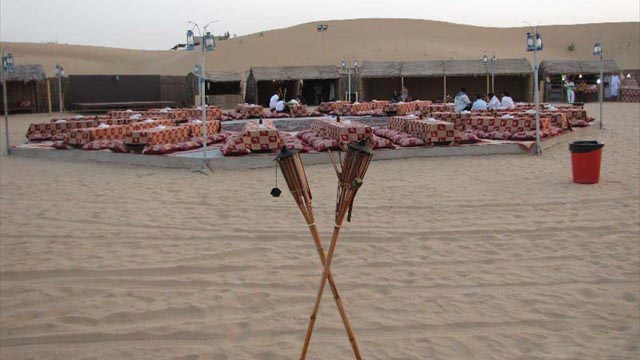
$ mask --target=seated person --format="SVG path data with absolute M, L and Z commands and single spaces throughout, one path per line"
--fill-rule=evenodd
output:
M 396 103 L 400 102 L 400 96 L 397 90 L 395 91 L 394 91 L 392 96 L 391 99 L 391 103 Z
M 279 92 L 277 92 L 270 98 L 269 105 L 269 106 L 271 110 L 275 110 L 276 104 L 278 101 L 280 97 L 279 94 Z
M 512 98 L 510 97 L 508 92 L 507 91 L 503 91 L 503 95 L 500 108 L 503 109 L 514 109 L 515 107 L 515 105 Z
M 297 102 L 302 105 L 306 105 L 306 100 L 302 95 L 298 95 L 296 98 Z
M 487 105 L 486 101 L 484 101 L 481 94 L 476 94 L 475 96 L 475 100 L 471 108 L 471 111 L 478 110 L 487 110 Z
M 489 102 L 487 105 L 487 109 L 490 110 L 497 110 L 500 105 L 501 104 L 499 99 L 495 95 L 492 91 L 488 94 Z
M 466 110 L 470 110 L 472 104 L 469 98 L 466 93 L 466 89 L 465 88 L 461 88 L 460 92 L 456 95 L 454 100 L 455 108 L 455 112 L 457 113 L 461 113 L 461 112 Z
M 286 111 L 286 108 L 284 99 L 277 101 L 276 105 L 275 106 L 275 110 L 277 113 L 281 113 Z

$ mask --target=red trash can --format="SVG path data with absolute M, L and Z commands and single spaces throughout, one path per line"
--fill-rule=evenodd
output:
M 601 163 L 602 149 L 605 145 L 597 141 L 575 141 L 568 146 L 571 153 L 572 171 L 574 183 L 585 184 L 594 184 L 599 182 Z

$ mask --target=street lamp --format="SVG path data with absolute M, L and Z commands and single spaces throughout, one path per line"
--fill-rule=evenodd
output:
M 540 155 L 542 151 L 540 141 L 540 105 L 539 94 L 538 71 L 538 63 L 537 52 L 543 50 L 543 43 L 541 35 L 538 31 L 539 24 L 535 26 L 535 27 L 529 24 L 532 31 L 527 33 L 527 51 L 534 51 L 534 93 L 536 117 L 536 147 L 535 154 Z
M 203 37 L 202 33 L 207 30 L 207 27 L 215 21 L 210 22 L 203 27 L 202 31 L 197 23 L 189 21 L 192 26 L 193 27 L 186 32 L 187 37 L 186 50 L 191 51 L 195 50 L 196 45 L 200 45 L 201 52 L 200 65 L 196 65 L 195 70 L 196 74 L 199 75 L 199 90 L 202 112 L 202 124 L 203 146 L 203 166 L 198 171 L 204 174 L 208 174 L 212 171 L 208 164 L 207 155 L 207 142 L 206 119 L 205 85 L 205 52 L 214 51 L 216 47 L 215 39 L 211 32 L 206 32 Z M 200 39 L 200 43 L 196 44 L 194 29 L 197 29 Z
M 321 35 L 321 58 L 324 59 L 324 32 L 326 32 L 328 28 L 328 25 L 326 24 L 318 24 L 317 27 L 317 33 L 318 31 Z
M 601 42 L 595 42 L 593 50 L 593 55 L 599 57 L 600 61 L 600 76 L 598 80 L 599 88 L 599 116 L 600 114 L 599 128 L 603 130 L 603 90 L 604 86 L 603 69 L 604 68 L 603 61 L 603 50 Z
M 352 83 L 351 79 L 351 75 L 352 71 L 357 72 L 359 68 L 359 66 L 357 60 L 350 61 L 342 60 L 341 62 L 341 66 L 343 70 L 347 70 L 348 72 L 348 92 L 347 99 L 350 103 L 351 101 L 352 89 L 351 83 Z
M 58 87 L 59 107 L 60 114 L 62 117 L 63 111 L 63 102 L 62 91 L 62 87 L 61 83 L 64 76 L 64 71 L 63 67 L 59 64 L 55 64 L 55 74 L 58 79 Z
M 8 109 L 7 90 L 7 86 L 6 82 L 8 74 L 7 73 L 14 65 L 13 59 L 13 55 L 7 52 L 8 49 L 4 48 L 2 52 L 2 58 L 1 56 L 2 64 L 2 73 L 3 95 L 4 114 L 5 122 L 5 145 L 6 149 L 5 152 L 8 156 L 10 153 L 9 140 L 8 117 Z
M 497 62 L 497 58 L 496 57 L 494 52 L 491 59 L 489 59 L 487 55 L 483 55 L 483 59 L 482 59 L 485 66 L 489 63 L 490 60 L 491 64 L 491 92 L 495 92 L 495 66 Z

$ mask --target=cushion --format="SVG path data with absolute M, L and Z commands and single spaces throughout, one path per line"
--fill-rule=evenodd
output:
M 492 131 L 485 134 L 485 138 L 489 139 L 504 140 L 510 140 L 513 134 L 509 132 L 505 131 L 505 132 L 496 131 Z
M 236 135 L 232 136 L 229 136 L 225 141 L 221 148 L 221 152 L 222 152 L 224 156 L 230 156 L 249 155 L 250 151 L 243 142 L 240 136 Z
M 459 142 L 462 144 L 466 144 L 475 143 L 481 140 L 480 139 L 477 135 L 476 135 L 470 131 L 465 131 L 460 133 L 460 138 Z
M 119 140 L 115 140 L 111 141 L 108 147 L 108 149 L 112 151 L 112 152 L 121 153 L 128 153 L 129 150 L 128 147 L 123 141 Z
M 99 150 L 108 149 L 110 144 L 110 140 L 97 140 L 88 143 L 82 146 L 83 151 L 84 150 Z
M 65 150 L 69 150 L 73 149 L 67 142 L 63 141 L 54 141 L 52 145 L 54 149 Z

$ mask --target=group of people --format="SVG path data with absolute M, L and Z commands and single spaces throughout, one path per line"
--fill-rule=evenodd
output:
M 390 100 L 391 103 L 407 102 L 412 101 L 412 97 L 410 96 L 407 88 L 403 87 L 400 93 L 396 90 L 394 91 L 391 99 Z
M 306 105 L 306 102 L 303 96 L 301 95 L 296 96 L 296 98 L 292 99 L 288 102 L 286 101 L 284 96 L 281 91 L 278 91 L 270 98 L 269 105 L 270 110 L 279 113 L 286 112 L 289 105 Z
M 513 109 L 515 108 L 515 103 L 507 91 L 502 91 L 502 98 L 500 99 L 492 92 L 488 93 L 486 97 L 478 93 L 475 96 L 475 100 L 472 102 L 466 93 L 466 89 L 463 87 L 454 99 L 455 108 L 455 112 L 459 113 L 463 111 L 486 110 Z

